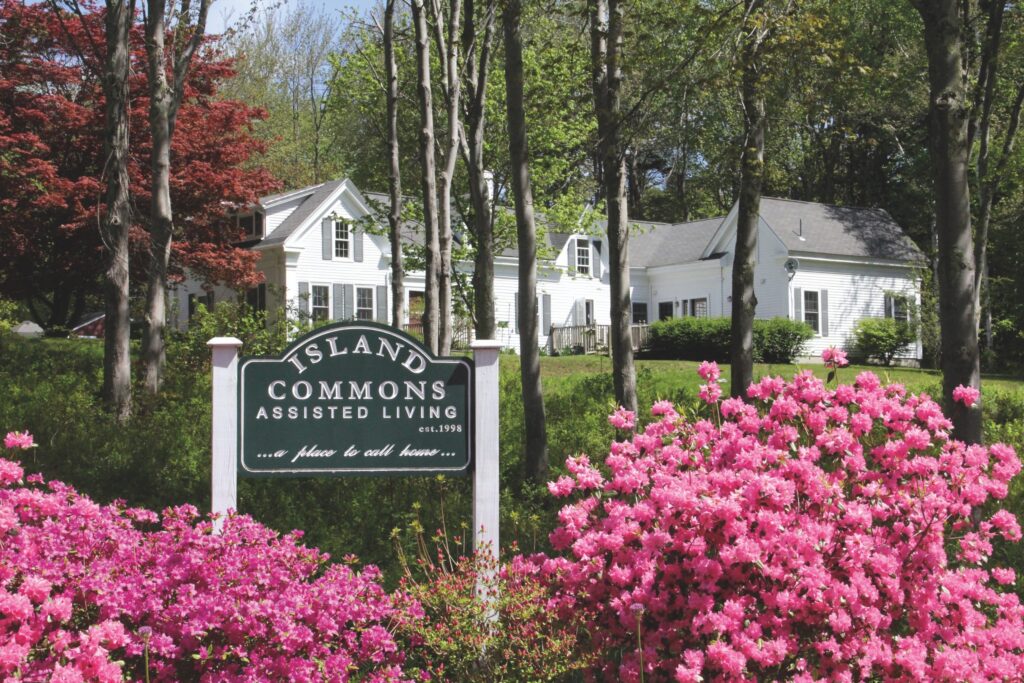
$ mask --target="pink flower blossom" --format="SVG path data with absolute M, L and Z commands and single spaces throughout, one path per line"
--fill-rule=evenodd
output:
M 954 388 L 952 394 L 953 400 L 963 403 L 965 406 L 970 407 L 974 405 L 978 400 L 980 396 L 980 392 L 977 388 L 961 385 Z
M 790 667 L 781 677 L 795 681 L 1016 679 L 1024 668 L 1024 608 L 1010 590 L 1017 576 L 1011 569 L 989 567 L 997 536 L 1011 542 L 1021 539 L 1020 523 L 1005 509 L 975 525 L 976 514 L 1005 493 L 1022 464 L 1010 446 L 967 446 L 948 437 L 948 422 L 931 399 L 907 393 L 904 387 L 883 386 L 873 373 L 860 373 L 855 384 L 830 390 L 812 373 L 751 384 L 752 405 L 721 397 L 716 375 L 705 363 L 700 390 L 707 419 L 677 421 L 612 444 L 600 477 L 586 457 L 567 462 L 579 498 L 562 508 L 551 541 L 559 556 L 531 559 L 553 588 L 552 608 L 563 614 L 587 614 L 598 679 L 636 681 L 642 667 L 648 680 L 776 680 L 783 662 Z M 638 650 L 636 605 L 643 605 L 642 653 Z
M 8 432 L 4 440 L 4 444 L 7 449 L 29 449 L 37 446 L 32 435 L 27 431 L 21 432 L 13 431 Z
M 821 357 L 826 366 L 834 368 L 844 367 L 848 365 L 847 354 L 844 350 L 837 349 L 834 347 L 828 347 L 822 351 Z
M 720 377 L 720 370 L 716 362 L 702 361 L 698 368 L 698 375 L 707 382 L 716 382 Z
M 622 430 L 630 430 L 634 428 L 635 424 L 635 413 L 620 406 L 613 414 L 609 416 L 608 420 L 611 425 L 617 429 Z

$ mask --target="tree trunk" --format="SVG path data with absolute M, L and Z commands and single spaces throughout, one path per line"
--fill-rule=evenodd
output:
M 400 153 L 398 130 L 398 101 L 399 95 L 397 66 L 394 48 L 394 24 L 395 0 L 387 0 L 384 12 L 383 41 L 385 65 L 387 82 L 386 101 L 388 124 L 388 139 L 390 156 L 388 181 L 390 205 L 388 217 L 391 249 L 391 295 L 392 299 L 391 310 L 392 325 L 400 330 L 405 322 L 405 312 L 404 303 L 405 297 L 401 226 L 402 200 L 401 192 Z
M 170 191 L 170 143 L 169 117 L 172 94 L 167 79 L 165 63 L 165 29 L 164 18 L 166 9 L 164 0 L 149 0 L 146 24 L 146 44 L 150 98 L 149 119 L 152 143 L 151 162 L 150 251 L 144 331 L 141 350 L 142 362 L 143 387 L 149 394 L 157 394 L 160 389 L 165 361 L 164 336 L 166 320 L 165 295 L 173 225 Z
M 184 95 L 184 84 L 192 58 L 204 34 L 209 0 L 201 0 L 196 25 L 190 27 L 187 9 L 183 9 L 177 21 L 177 32 L 190 28 L 194 31 L 189 39 L 174 47 L 173 82 L 168 83 L 165 44 L 167 6 L 165 0 L 148 0 L 145 27 L 150 101 L 149 118 L 152 146 L 151 159 L 150 262 L 148 275 L 144 333 L 141 353 L 144 390 L 152 394 L 159 392 L 166 360 L 165 345 L 167 279 L 173 234 L 173 218 L 170 188 L 171 146 L 177 112 Z
M 620 116 L 621 58 L 623 31 L 623 9 L 619 0 L 589 0 L 591 20 L 591 47 L 593 86 L 603 180 L 607 209 L 607 234 L 609 247 L 610 309 L 610 332 L 615 398 L 620 405 L 632 411 L 637 409 L 636 385 L 630 324 L 630 279 L 628 259 L 628 210 L 626 198 L 626 181 L 625 154 Z
M 421 166 L 421 179 L 423 200 L 426 254 L 423 330 L 425 344 L 432 353 L 437 354 L 439 350 L 439 286 L 440 250 L 438 228 L 438 212 L 436 188 L 436 171 L 434 145 L 434 131 L 428 31 L 423 0 L 412 0 L 412 12 L 415 32 L 418 79 L 418 96 L 421 124 L 420 138 Z
M 125 422 L 131 413 L 131 378 L 129 296 L 129 230 L 131 221 L 128 167 L 129 133 L 128 122 L 129 83 L 129 36 L 135 9 L 133 0 L 108 0 L 105 21 L 106 58 L 103 76 L 103 88 L 105 100 L 104 148 L 106 182 L 105 197 L 105 211 L 100 224 L 101 237 L 104 245 L 106 266 L 104 290 L 105 300 L 104 366 L 103 397 L 119 421 Z
M 506 58 L 505 63 L 506 101 L 508 121 L 511 184 L 515 201 L 518 249 L 518 309 L 522 394 L 526 430 L 525 455 L 526 477 L 540 483 L 546 478 L 548 466 L 546 423 L 540 373 L 537 314 L 537 243 L 529 169 L 524 102 L 524 80 L 522 54 L 521 17 L 522 9 L 520 0 L 507 0 L 503 14 Z
M 927 0 L 914 3 L 923 19 L 925 47 L 928 59 L 930 92 L 929 113 L 930 125 L 929 138 L 935 187 L 935 217 L 939 257 L 939 289 L 943 390 L 947 411 L 953 422 L 955 437 L 969 443 L 981 443 L 981 407 L 970 408 L 952 400 L 952 391 L 959 385 L 980 388 L 979 348 L 975 307 L 975 256 L 971 227 L 968 170 L 969 153 L 967 127 L 969 109 L 963 77 L 964 63 L 961 14 L 959 0 Z
M 750 38 L 743 51 L 744 62 L 741 91 L 745 131 L 742 155 L 736 241 L 732 271 L 732 303 L 730 357 L 731 361 L 731 396 L 745 397 L 747 388 L 753 382 L 753 328 L 757 302 L 754 286 L 760 202 L 762 190 L 765 136 L 765 105 L 759 82 L 756 38 Z
M 448 124 L 447 147 L 445 151 L 445 164 L 441 174 L 439 244 L 440 251 L 439 290 L 440 305 L 439 312 L 438 339 L 439 350 L 442 355 L 450 355 L 452 340 L 452 210 L 451 193 L 460 145 L 460 114 L 461 78 L 458 61 L 458 40 L 461 16 L 461 0 L 449 0 L 448 33 L 447 45 L 443 41 L 442 21 L 439 12 L 436 21 L 439 52 L 444 60 L 443 74 L 446 84 Z
M 467 157 L 466 161 L 469 179 L 470 199 L 473 212 L 471 227 L 476 247 L 473 276 L 475 333 L 478 339 L 495 339 L 496 325 L 494 307 L 494 253 L 492 200 L 484 159 L 485 115 L 486 96 L 496 4 L 493 0 L 488 0 L 484 10 L 484 22 L 482 34 L 477 34 L 473 0 L 466 0 L 463 45 L 466 60 L 467 86 L 466 122 L 468 130 L 466 136 Z

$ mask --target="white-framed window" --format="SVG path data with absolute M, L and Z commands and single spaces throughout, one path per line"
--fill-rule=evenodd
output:
M 336 219 L 334 223 L 334 257 L 345 259 L 350 258 L 352 250 L 351 245 L 352 234 L 350 224 L 343 220 Z
M 893 293 L 885 293 L 885 317 L 896 320 L 898 322 L 909 322 L 910 317 L 909 312 L 910 311 L 909 300 L 907 296 Z
M 260 211 L 255 211 L 251 214 L 237 216 L 237 223 L 239 228 L 247 238 L 262 238 L 264 235 L 264 216 Z
M 682 300 L 683 316 L 699 317 L 703 318 L 708 317 L 708 300 L 706 297 L 700 298 Z
M 330 319 L 330 285 L 314 285 L 311 286 L 310 303 L 310 311 L 311 317 L 314 322 L 326 320 Z
M 674 305 L 672 301 L 664 301 L 658 303 L 658 320 L 666 320 L 674 317 Z
M 588 276 L 591 272 L 591 248 L 589 240 L 579 239 L 576 242 L 576 267 L 577 273 Z
M 585 313 L 585 325 L 590 326 L 596 324 L 594 301 L 589 299 L 585 301 L 584 309 Z
M 645 302 L 638 302 L 634 301 L 631 306 L 632 308 L 632 324 L 648 324 L 648 304 Z
M 357 287 L 355 290 L 355 318 L 359 320 L 374 320 L 374 289 L 371 287 Z
M 802 293 L 803 299 L 803 321 L 811 327 L 816 335 L 820 335 L 821 327 L 820 291 L 815 290 L 808 290 L 804 289 Z

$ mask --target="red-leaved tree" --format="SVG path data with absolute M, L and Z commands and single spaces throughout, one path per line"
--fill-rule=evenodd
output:
M 24 302 L 36 320 L 48 327 L 65 326 L 88 308 L 101 290 L 102 246 L 97 226 L 102 200 L 102 138 L 104 101 L 98 76 L 103 53 L 101 13 L 87 11 L 81 18 L 59 13 L 46 3 L 29 4 L 16 0 L 0 0 L 0 173 L 0 295 Z M 232 207 L 250 202 L 279 185 L 265 170 L 247 168 L 247 162 L 264 148 L 250 135 L 250 125 L 264 114 L 242 103 L 218 99 L 218 86 L 233 75 L 232 64 L 217 53 L 215 43 L 208 44 L 189 75 L 174 137 L 171 188 L 177 219 L 172 270 L 179 273 L 187 266 L 208 279 L 249 287 L 259 279 L 254 269 L 255 255 L 234 246 L 239 236 L 223 217 Z M 145 273 L 151 145 L 146 121 L 149 105 L 142 31 L 133 32 L 130 168 L 133 203 L 133 273 Z M 146 278 L 133 276 L 133 286 L 140 286 Z

